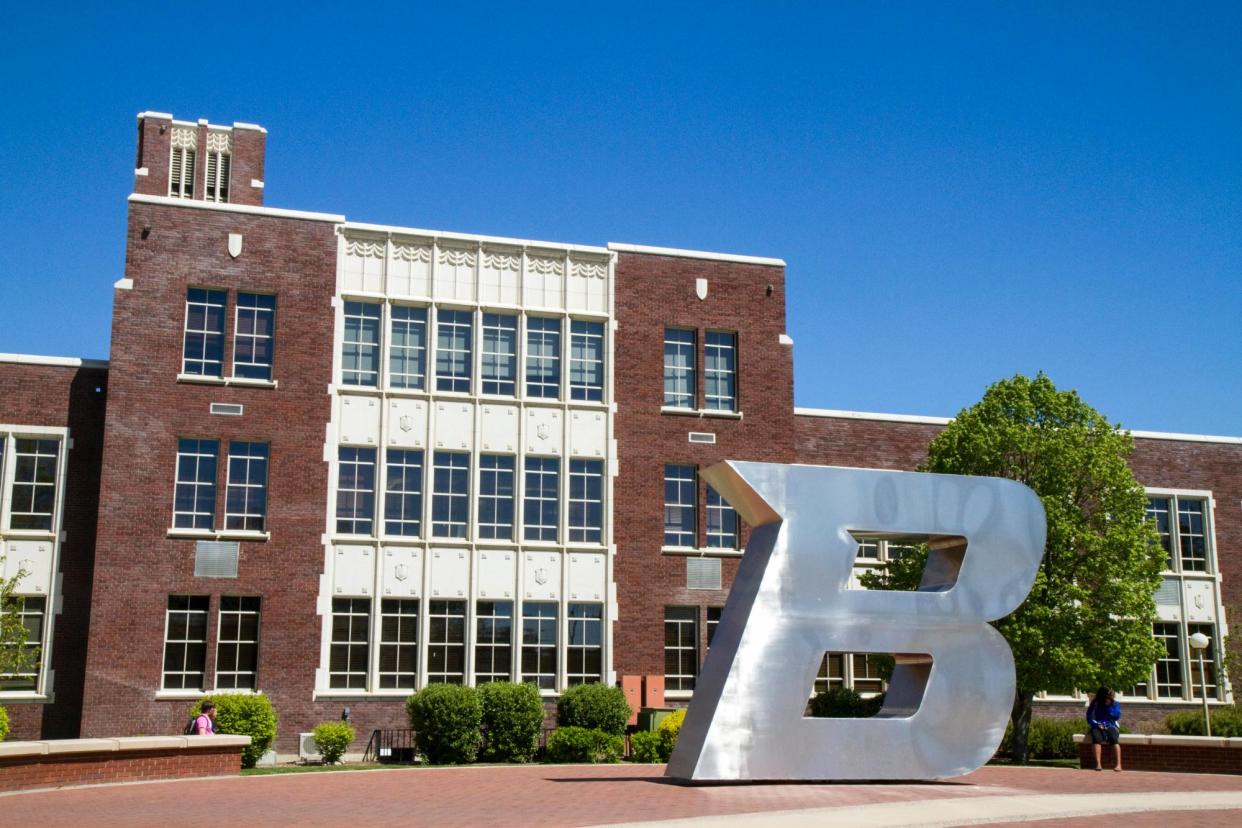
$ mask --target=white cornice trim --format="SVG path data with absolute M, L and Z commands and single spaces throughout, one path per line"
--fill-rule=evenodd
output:
M 224 203 L 216 203 L 196 200 L 139 194 L 128 195 L 128 202 L 154 204 L 158 205 L 266 216 L 271 217 L 286 218 L 343 223 L 346 218 L 342 215 Z
M 234 122 L 232 126 L 233 129 L 244 129 L 258 131 L 266 134 L 267 130 L 263 127 L 259 125 L 243 122 Z
M 69 367 L 107 368 L 110 363 L 106 360 L 89 359 L 79 358 L 5 353 L 0 353 L 0 363 L 12 363 Z
M 346 231 L 354 230 L 364 232 L 405 235 L 423 238 L 486 243 L 540 250 L 561 250 L 607 256 L 611 254 L 608 248 L 570 243 L 502 237 L 386 225 L 355 222 L 346 222 L 344 227 Z
M 1242 437 L 1207 435 L 1131 430 L 1130 432 L 1133 437 L 1143 439 L 1151 439 L 1175 441 L 1200 442 L 1242 445 Z
M 168 113 L 153 111 L 145 111 L 137 114 L 137 119 L 141 120 L 146 117 L 157 118 L 172 120 L 174 116 L 170 113 Z
M 691 250 L 609 242 L 607 248 L 613 251 L 721 261 L 725 261 L 750 264 L 785 267 L 786 263 L 783 259 Z

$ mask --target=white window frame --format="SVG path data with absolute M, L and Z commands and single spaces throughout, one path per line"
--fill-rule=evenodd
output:
M 666 690 L 675 693 L 692 693 L 695 688 L 700 667 L 699 646 L 699 607 L 695 605 L 669 605 L 664 608 L 663 628 L 664 632 L 664 673 Z M 673 673 L 668 673 L 668 655 L 675 652 L 679 670 Z M 677 629 L 677 645 L 668 645 L 668 626 L 673 624 Z M 684 611 L 686 618 L 670 618 L 670 611 Z M 690 632 L 689 637 L 692 644 L 683 644 L 684 633 L 687 626 Z M 692 669 L 688 672 L 684 669 L 688 663 Z
M 216 288 L 191 286 L 187 288 L 184 312 L 182 362 L 181 375 L 189 377 L 223 378 L 227 338 L 227 323 L 228 291 Z M 191 307 L 203 307 L 204 326 L 210 317 L 212 308 L 218 308 L 220 323 L 218 331 L 206 327 L 200 328 L 191 328 Z M 207 359 L 208 343 L 213 338 L 218 338 L 220 356 L 217 368 L 214 372 L 208 372 L 208 366 L 214 365 L 216 361 Z M 188 348 L 191 337 L 201 338 L 203 358 L 192 358 L 188 357 Z M 191 298 L 191 292 L 201 292 L 205 295 L 201 299 Z
M 478 512 L 476 529 L 479 540 L 496 541 L 514 541 L 518 520 L 517 497 L 518 481 L 517 458 L 514 454 L 479 453 L 479 479 Z M 495 518 L 505 501 L 508 501 L 511 519 L 507 525 Z M 497 494 L 499 484 L 506 474 L 508 478 L 508 495 Z M 487 463 L 497 460 L 508 460 L 507 468 L 488 467 Z M 491 513 L 485 520 L 485 506 L 490 507 Z
M 664 527 L 663 546 L 667 548 L 697 548 L 697 468 L 691 464 L 665 463 L 664 468 Z M 675 529 L 671 533 L 669 520 L 670 510 L 675 510 L 684 517 L 688 510 L 690 518 L 690 527 L 688 531 L 683 528 Z M 677 499 L 670 501 L 668 489 L 671 482 L 677 485 Z M 670 476 L 670 470 L 687 470 L 689 475 Z M 684 498 L 688 491 L 689 501 Z
M 385 480 L 382 513 L 382 532 L 387 537 L 418 538 L 423 536 L 423 518 L 426 454 L 423 449 L 406 449 L 388 448 L 385 452 L 384 474 Z M 391 517 L 391 505 L 395 499 L 398 505 L 396 520 Z M 410 482 L 412 474 L 416 485 L 412 489 L 404 487 Z M 394 478 L 394 471 L 400 472 L 400 478 Z M 402 484 L 400 488 L 394 486 L 394 482 Z M 409 462 L 413 456 L 416 462 Z
M 697 330 L 673 326 L 667 326 L 664 335 L 663 382 L 663 408 L 694 410 L 697 404 Z M 689 335 L 688 343 L 675 338 L 671 338 L 671 334 Z M 684 360 L 688 353 L 689 359 L 688 364 L 681 364 L 680 360 Z M 688 385 L 688 390 L 682 390 L 682 385 Z
M 740 518 L 736 511 L 710 484 L 706 484 L 706 543 L 708 548 L 732 550 L 737 550 L 740 546 Z
M 225 505 L 225 531 L 244 531 L 265 532 L 267 526 L 268 486 L 270 463 L 270 444 L 256 441 L 229 441 L 228 448 Z M 244 505 L 241 512 L 232 511 L 230 507 L 234 490 L 242 492 Z M 261 464 L 262 481 L 257 483 L 252 480 L 254 467 Z M 237 468 L 244 467 L 246 473 L 235 481 L 235 463 Z M 261 510 L 257 509 L 253 501 L 256 492 L 261 494 Z M 255 447 L 261 447 L 261 453 L 255 453 Z
M 208 634 L 210 617 L 210 596 L 179 593 L 167 595 L 166 604 L 164 642 L 161 665 L 167 662 L 167 655 L 170 647 L 182 646 L 182 670 L 170 671 L 161 667 L 161 690 L 174 692 L 203 691 L 207 689 Z M 189 646 L 201 642 L 203 652 L 202 663 L 197 671 L 185 670 Z M 171 621 L 174 613 L 186 615 L 187 638 L 170 639 Z M 201 640 L 189 638 L 190 617 L 195 614 L 201 614 L 203 618 L 203 636 Z M 171 602 L 175 598 L 190 598 L 187 609 L 174 609 Z M 198 686 L 186 686 L 184 678 L 197 673 L 201 677 Z M 181 685 L 172 688 L 168 684 L 169 675 L 182 675 Z M 194 606 L 195 599 L 201 599 L 203 607 L 199 609 Z
M 736 332 L 707 330 L 704 337 L 704 405 L 707 410 L 733 412 L 738 411 L 737 375 L 738 351 L 738 336 Z
M 431 349 L 428 334 L 430 326 L 428 307 L 420 306 L 393 304 L 389 310 L 388 384 L 390 388 L 419 391 L 426 391 L 428 355 Z M 407 313 L 410 318 L 398 318 Z M 415 344 L 408 344 L 413 337 Z M 408 370 L 412 365 L 414 370 Z
M 341 385 L 350 388 L 378 388 L 379 384 L 383 354 L 383 307 L 381 303 L 370 301 L 344 300 L 342 304 Z M 367 351 L 371 354 L 374 370 L 363 368 Z M 351 320 L 359 320 L 352 339 L 349 328 Z M 367 334 L 373 328 L 374 342 L 368 341 Z
M 475 316 L 470 309 L 438 308 L 436 314 L 436 334 L 434 358 L 435 364 L 435 392 L 466 394 L 471 392 L 473 375 Z
M 489 396 L 516 397 L 518 393 L 518 347 L 520 333 L 519 316 L 514 314 L 483 312 L 481 326 L 480 367 L 480 394 Z M 502 349 L 508 337 L 509 350 Z
M 524 462 L 523 473 L 522 541 L 559 543 L 561 459 L 557 457 L 527 455 Z M 551 522 L 544 521 L 545 508 L 550 505 L 552 509 Z
M 342 445 L 338 447 L 334 512 L 335 530 L 338 535 L 374 536 L 376 527 L 377 484 L 380 472 L 378 452 L 375 447 L 366 447 Z M 355 483 L 360 468 L 371 466 L 371 489 L 356 487 L 347 488 L 342 485 L 344 469 L 347 464 L 355 466 Z M 350 501 L 352 505 L 347 514 L 342 514 L 342 495 L 350 492 Z M 361 504 L 365 495 L 370 495 L 371 503 L 370 513 L 366 514 Z M 348 459 L 344 456 L 346 452 L 353 452 L 354 456 Z M 348 522 L 350 526 L 342 528 L 344 522 Z M 369 461 L 365 455 L 365 451 L 370 453 Z
M 603 402 L 606 371 L 606 323 L 595 320 L 570 319 L 569 380 L 570 400 L 577 402 Z
M 474 601 L 474 653 L 472 658 L 474 682 L 476 686 L 487 682 L 512 680 L 516 661 L 514 655 L 516 620 L 514 616 L 515 602 L 509 599 L 499 600 L 478 599 Z M 508 641 L 497 641 L 497 622 L 508 621 Z M 509 670 L 502 672 L 496 670 L 496 658 L 501 653 L 507 653 Z M 491 669 L 481 670 L 481 662 L 485 657 Z M 483 629 L 485 624 L 490 624 L 491 634 L 485 636 Z M 507 615 L 497 611 L 501 605 L 508 607 Z M 483 611 L 490 608 L 490 612 Z
M 373 604 L 371 597 L 345 596 L 333 596 L 329 624 L 329 653 L 327 665 L 328 685 L 331 689 L 349 691 L 365 691 L 369 689 L 370 660 L 373 631 L 371 616 Z M 347 667 L 344 671 L 332 671 L 332 651 L 338 647 L 345 647 Z M 336 620 L 340 616 L 348 619 L 348 635 L 343 641 L 336 638 Z M 359 642 L 352 639 L 356 623 L 365 623 L 366 634 Z M 352 683 L 359 674 L 362 678 L 361 687 Z M 344 684 L 334 684 L 335 679 L 344 676 Z M 355 664 L 361 662 L 361 669 L 354 669 Z M 360 653 L 355 652 L 358 647 L 362 648 Z M 346 607 L 343 602 L 349 602 Z
M 604 536 L 604 460 L 595 459 L 570 458 L 568 481 L 568 543 L 602 544 Z M 597 497 L 591 495 L 592 480 L 596 489 Z
M 232 377 L 237 379 L 272 382 L 274 377 L 274 349 L 276 306 L 276 295 L 248 292 L 238 292 L 236 296 Z M 244 342 L 251 345 L 251 361 L 242 362 L 239 357 L 239 348 Z M 267 362 L 259 362 L 255 356 L 262 342 L 267 342 Z M 268 334 L 259 333 L 259 320 L 266 316 Z M 265 307 L 260 303 L 265 299 L 271 299 L 271 307 Z M 249 373 L 238 373 L 239 366 Z
M 436 450 L 433 454 L 432 481 L 432 508 L 430 538 L 465 539 L 469 537 L 472 501 L 471 482 L 472 453 L 468 452 Z M 446 520 L 437 520 L 437 508 L 442 502 L 447 507 Z M 447 489 L 440 486 L 441 479 L 448 483 Z M 455 483 L 460 480 L 463 485 L 459 488 Z M 464 466 L 457 462 L 464 457 Z M 440 478 L 442 471 L 446 473 L 446 477 Z M 464 514 L 458 513 L 464 507 Z
M 563 320 L 559 317 L 549 317 L 528 315 L 526 319 L 525 362 L 525 397 L 529 399 L 558 400 L 561 396 L 562 375 L 561 366 L 561 351 L 563 340 Z
M 382 691 L 401 690 L 413 691 L 419 688 L 419 650 L 421 642 L 421 600 L 416 597 L 403 597 L 397 598 L 385 597 L 380 599 L 380 617 L 376 672 L 378 689 Z M 403 658 L 413 658 L 413 671 L 384 670 L 385 652 L 389 649 L 395 650 L 394 664 L 399 668 Z M 413 639 L 407 639 L 404 634 L 403 621 L 413 618 Z M 394 619 L 395 637 L 388 634 L 388 619 Z
M 585 683 L 602 683 L 606 667 L 603 660 L 604 626 L 604 607 L 602 603 L 571 601 L 566 604 L 566 615 L 567 627 L 565 636 L 566 664 L 566 685 L 570 687 Z M 573 669 L 577 665 L 584 667 L 590 652 L 595 652 L 599 660 L 600 669 L 598 673 Z M 596 614 L 587 616 L 575 616 L 574 612 L 580 608 L 586 608 Z M 589 643 L 594 638 L 599 643 Z M 576 637 L 583 643 L 575 643 Z
M 562 603 L 557 600 L 542 601 L 524 600 L 521 605 L 521 620 L 520 681 L 533 683 L 543 691 L 555 691 L 557 687 L 560 657 L 560 638 L 559 631 Z M 553 655 L 553 663 L 550 673 L 542 668 L 543 658 L 550 650 Z M 534 661 L 533 669 L 528 669 L 528 655 Z M 543 614 L 549 606 L 554 613 L 550 616 Z M 546 639 L 549 632 L 552 638 L 550 642 Z
M 218 613 L 214 686 L 215 690 L 248 691 L 258 691 L 259 644 L 261 635 L 262 598 L 258 596 L 222 596 Z M 254 654 L 253 670 L 243 670 L 240 655 L 241 647 L 247 644 L 254 645 Z M 222 650 L 225 645 L 234 646 L 235 670 L 221 670 L 223 661 Z M 241 637 L 242 622 L 246 616 L 254 616 L 254 639 Z M 236 616 L 238 630 L 237 637 L 225 639 L 225 619 Z M 237 601 L 237 609 L 226 607 L 226 602 Z M 222 676 L 232 676 L 231 684 L 222 683 Z M 239 683 L 243 676 L 250 676 L 249 684 Z
M 173 529 L 211 532 L 215 529 L 217 491 L 220 457 L 220 441 L 214 438 L 178 437 L 174 475 Z M 179 490 L 184 486 L 193 491 L 194 506 L 192 511 L 178 511 Z M 194 476 L 183 481 L 181 474 L 183 458 L 193 458 Z M 209 481 L 202 477 L 202 464 L 206 457 L 214 457 L 215 467 Z M 211 506 L 211 512 L 200 511 L 199 507 L 204 500 Z M 214 446 L 214 453 L 207 453 L 202 450 L 204 444 Z M 194 450 L 189 450 L 183 445 L 190 442 L 198 444 Z M 204 516 L 207 520 L 204 526 L 197 525 Z M 202 494 L 203 490 L 209 490 L 209 497 Z M 183 518 L 188 518 L 188 522 L 183 522 Z
M 428 602 L 427 648 L 427 657 L 425 679 L 426 684 L 442 683 L 465 684 L 470 665 L 469 659 L 470 621 L 471 602 L 464 599 L 433 599 Z M 432 654 L 437 648 L 442 649 L 446 668 L 451 651 L 460 647 L 462 668 L 461 673 L 454 673 L 447 670 L 432 671 Z M 446 635 L 443 641 L 435 640 L 434 631 L 436 619 L 443 619 L 446 633 L 451 627 L 451 620 L 461 618 L 462 635 L 460 641 L 452 640 Z M 461 605 L 463 611 L 459 614 L 449 611 L 451 605 Z M 444 612 L 436 612 L 438 604 L 443 605 Z

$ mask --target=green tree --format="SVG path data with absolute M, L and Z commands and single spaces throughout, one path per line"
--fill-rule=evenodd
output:
M 32 671 L 39 662 L 40 648 L 27 646 L 27 631 L 20 617 L 20 613 L 24 605 L 24 598 L 15 595 L 19 581 L 28 575 L 27 571 L 22 569 L 13 577 L 7 579 L 0 577 L 0 678 Z M 3 571 L 4 557 L 0 555 L 0 571 Z
M 1031 592 L 1019 609 L 992 624 L 1003 634 L 1013 651 L 1017 676 L 1011 748 L 1015 761 L 1025 762 L 1033 699 L 1037 692 L 1066 693 L 1103 684 L 1124 689 L 1146 679 L 1162 649 L 1151 633 L 1155 615 L 1154 595 L 1166 557 L 1153 527 L 1146 519 L 1146 495 L 1126 463 L 1134 445 L 1131 437 L 1070 391 L 1059 391 L 1043 373 L 1032 379 L 1020 374 L 992 385 L 977 404 L 961 413 L 930 443 L 928 460 L 921 471 L 1009 478 L 1027 485 L 1040 496 L 1047 516 L 1047 548 Z M 926 545 L 863 580 L 866 588 L 917 589 L 926 557 Z

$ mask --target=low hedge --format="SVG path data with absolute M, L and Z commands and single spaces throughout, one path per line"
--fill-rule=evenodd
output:
M 242 765 L 245 769 L 254 767 L 259 758 L 270 749 L 277 735 L 278 719 L 276 712 L 269 698 L 261 693 L 220 693 L 209 696 L 191 707 L 189 716 L 200 715 L 202 703 L 209 700 L 216 704 L 215 728 L 217 733 L 251 736 L 251 743 L 242 751 Z
M 1211 729 L 1213 737 L 1242 737 L 1242 707 L 1236 706 L 1229 707 L 1211 708 L 1210 713 Z M 1165 725 L 1171 735 L 1205 735 L 1204 723 L 1202 709 L 1172 713 L 1165 719 Z
M 355 729 L 345 721 L 328 721 L 318 724 L 313 730 L 313 738 L 320 756 L 325 764 L 335 764 L 341 758 L 356 735 Z
M 533 683 L 517 684 L 509 682 L 489 682 L 478 687 L 482 710 L 482 724 L 485 736 L 484 757 L 491 761 L 504 762 L 530 762 L 536 752 L 538 736 L 544 719 L 544 709 L 540 692 Z
M 475 761 L 480 747 L 482 715 L 482 705 L 478 691 L 471 687 L 446 684 L 432 684 L 407 699 L 407 711 L 411 727 L 415 730 L 416 743 L 420 752 L 430 764 L 467 764 Z
M 1028 758 L 1051 759 L 1074 759 L 1078 757 L 1078 749 L 1073 740 L 1074 734 L 1086 734 L 1086 719 L 1066 719 L 1032 718 L 1028 734 Z M 1011 755 L 1012 722 L 1007 727 L 997 754 Z
M 686 708 L 681 708 L 676 710 L 660 722 L 657 730 L 660 740 L 660 751 L 662 760 L 667 761 L 674 749 L 686 715 Z
M 567 689 L 561 696 L 557 704 L 558 725 L 562 727 L 575 727 L 591 730 L 598 730 L 619 736 L 624 734 L 632 712 L 622 688 L 595 683 L 578 685 Z
M 864 718 L 876 715 L 883 706 L 884 695 L 880 694 L 869 698 L 864 698 L 852 689 L 844 687 L 834 687 L 815 695 L 811 702 L 811 716 L 816 717 L 843 718 Z
M 638 763 L 658 763 L 668 760 L 662 749 L 662 742 L 660 733 L 653 731 L 638 731 L 630 735 L 631 761 Z
M 7 737 L 10 731 L 9 718 L 6 709 L 2 706 L 0 706 L 0 741 L 4 741 Z
M 571 726 L 557 728 L 549 737 L 546 751 L 547 761 L 557 763 L 619 763 L 623 753 L 623 740 L 621 736 L 594 729 Z

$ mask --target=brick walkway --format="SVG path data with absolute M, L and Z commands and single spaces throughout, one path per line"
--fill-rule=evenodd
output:
M 980 798 L 971 822 L 987 817 L 985 805 L 1002 797 L 1088 793 L 1097 801 L 1123 802 L 1125 794 L 1212 792 L 1242 798 L 1242 777 L 1128 772 L 1119 774 L 1061 769 L 987 767 L 961 779 L 929 784 L 809 784 L 682 787 L 662 781 L 663 766 L 537 766 L 405 769 L 210 779 L 33 792 L 0 797 L 5 824 L 118 826 L 295 825 L 299 826 L 375 824 L 454 826 L 583 826 L 700 817 L 714 817 L 922 801 Z M 1242 810 L 1118 815 L 1128 825 L 1242 825 Z M 1084 819 L 1057 824 L 1088 824 Z

